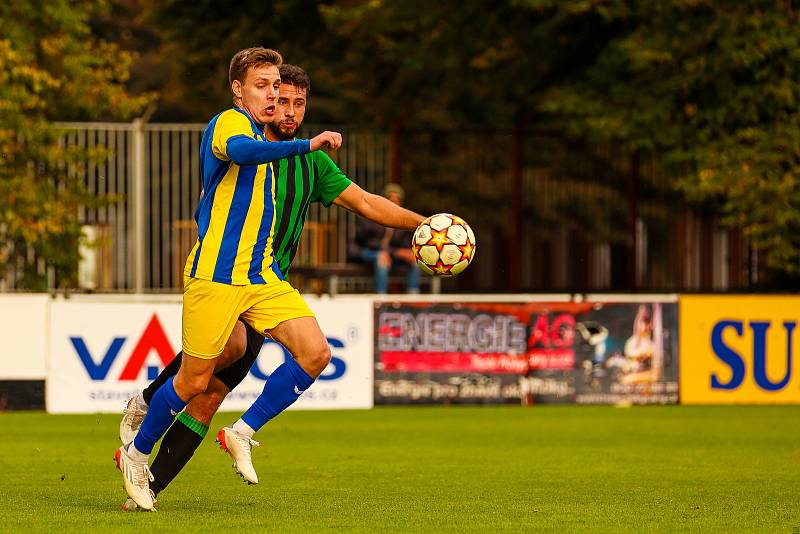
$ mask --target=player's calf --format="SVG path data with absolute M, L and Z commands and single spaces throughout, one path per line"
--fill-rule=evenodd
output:
M 251 438 L 261 427 L 296 401 L 304 391 L 312 385 L 315 379 L 294 359 L 289 359 L 272 372 L 265 384 L 263 392 L 252 405 L 232 427 L 226 427 L 220 430 L 217 436 L 217 440 L 223 450 L 229 453 L 234 462 L 233 467 L 250 484 L 258 484 L 258 477 L 252 463 L 252 447 L 260 444 Z M 314 368 L 317 376 L 330 360 L 330 350 L 317 352 L 315 358 L 309 359 L 318 367 Z
M 266 382 L 262 392 L 250 408 L 230 427 L 223 428 L 218 434 L 218 439 L 222 448 L 231 454 L 238 472 L 244 477 L 254 483 L 258 480 L 252 465 L 251 450 L 254 443 L 252 439 L 254 433 L 296 401 L 314 382 L 330 362 L 331 354 L 327 341 L 314 316 L 305 316 L 284 321 L 269 331 L 269 335 L 288 349 L 294 357 L 287 360 L 272 372 Z
M 229 391 L 225 385 L 216 378 L 212 378 L 205 393 L 197 396 L 187 405 L 185 412 L 198 421 L 208 426 L 221 405 L 224 399 Z
M 211 381 L 206 392 L 194 398 L 177 418 L 164 437 L 158 453 L 152 464 L 151 469 L 154 479 L 150 486 L 156 496 L 167 487 L 189 461 L 206 436 L 210 422 L 229 390 L 226 385 L 214 376 Z

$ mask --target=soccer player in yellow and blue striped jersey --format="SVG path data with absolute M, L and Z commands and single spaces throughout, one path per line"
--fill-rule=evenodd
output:
M 249 482 L 258 483 L 250 453 L 253 433 L 295 401 L 314 381 L 330 362 L 330 350 L 317 322 L 297 292 L 282 279 L 287 272 L 301 233 L 307 207 L 310 202 L 334 203 L 383 225 L 407 229 L 415 228 L 424 217 L 365 191 L 350 181 L 323 152 L 306 154 L 300 146 L 296 155 L 288 155 L 264 170 L 264 176 L 271 176 L 271 204 L 264 185 L 264 206 L 257 201 L 250 203 L 244 220 L 263 221 L 269 208 L 273 222 L 262 251 L 257 233 L 248 238 L 239 235 L 236 255 L 232 256 L 233 246 L 224 244 L 230 235 L 228 222 L 235 213 L 237 186 L 223 196 L 217 190 L 212 201 L 205 201 L 208 223 L 204 230 L 203 201 L 197 211 L 198 228 L 204 233 L 187 261 L 184 301 L 184 356 L 175 380 L 167 378 L 151 397 L 147 414 L 133 444 L 117 451 L 118 465 L 125 475 L 125 489 L 140 508 L 152 507 L 154 497 L 148 486 L 147 457 L 136 444 L 144 434 L 144 447 L 164 422 L 168 410 L 179 411 L 186 400 L 182 392 L 193 387 L 199 387 L 213 369 L 202 365 L 203 357 L 199 351 L 187 351 L 187 347 L 199 347 L 198 340 L 208 343 L 209 333 L 219 333 L 218 317 L 235 318 L 237 310 L 248 325 L 248 331 L 268 335 L 285 346 L 295 357 L 277 368 L 270 376 L 261 395 L 235 424 L 219 431 L 218 442 L 233 456 L 235 469 Z M 281 87 L 280 112 L 265 131 L 280 151 L 294 141 L 294 135 L 303 120 L 310 81 L 303 70 L 293 66 L 282 66 L 280 73 L 290 81 L 285 91 Z M 214 132 L 205 134 L 217 159 L 223 154 L 234 162 L 261 148 L 250 141 L 244 155 L 231 148 L 244 127 L 221 137 L 225 143 L 215 141 Z M 185 447 L 184 454 L 170 469 L 173 477 L 191 455 L 192 447 Z M 214 225 L 215 210 L 221 197 L 220 211 L 226 214 L 226 226 Z M 216 253 L 216 258 L 203 269 L 203 247 Z M 329 132 L 321 141 L 336 148 L 341 139 Z M 239 106 L 248 118 L 258 117 L 258 110 Z M 228 177 L 234 163 L 225 168 L 224 177 Z M 249 260 L 242 261 L 239 254 L 250 254 Z M 149 415 L 157 408 L 162 415 L 155 417 Z M 259 132 L 252 130 L 253 140 L 259 140 Z M 232 257 L 233 261 L 221 262 L 219 258 Z M 204 414 L 206 425 L 213 412 Z M 237 183 L 242 171 L 241 165 L 236 173 Z M 252 183 L 258 183 L 258 169 Z M 225 114 L 216 117 L 216 126 Z M 237 94 L 235 79 L 231 89 Z M 311 149 L 319 136 L 310 141 Z M 267 119 L 271 110 L 264 108 Z M 204 168 L 204 187 L 207 175 Z
M 323 151 L 285 158 L 275 163 L 277 177 L 276 186 L 277 210 L 276 218 L 279 222 L 274 238 L 276 260 L 282 272 L 288 272 L 301 234 L 309 203 L 319 202 L 326 206 L 336 204 L 376 223 L 393 228 L 412 229 L 417 227 L 425 217 L 395 204 L 388 199 L 365 191 L 350 180 Z M 291 378 L 282 372 L 281 366 L 269 377 L 263 391 L 253 404 L 235 423 L 220 430 L 217 435 L 218 442 L 232 457 L 236 471 L 248 482 L 257 484 L 258 480 L 251 458 L 252 438 L 255 433 L 297 399 L 313 382 L 330 360 L 327 343 L 315 319 L 300 318 L 282 323 L 270 332 L 271 337 L 288 348 L 294 359 L 287 362 L 286 371 L 293 373 Z M 282 84 L 279 95 L 278 112 L 265 131 L 268 139 L 278 142 L 292 140 L 304 119 L 311 81 L 303 70 L 293 65 L 282 65 L 280 69 Z M 313 347 L 318 344 L 326 347 L 325 358 L 317 359 Z M 305 370 L 312 379 L 308 382 L 299 369 Z
M 392 204 L 384 198 L 367 192 L 351 181 L 322 150 L 281 159 L 273 164 L 275 181 L 275 220 L 272 245 L 275 261 L 284 277 L 288 272 L 299 242 L 309 205 L 317 201 L 326 206 L 333 204 L 341 206 L 379 224 L 390 226 L 411 227 L 416 225 L 421 216 Z M 237 325 L 225 348 L 223 357 L 234 361 L 231 365 L 214 373 L 215 379 L 204 393 L 193 398 L 163 438 L 159 452 L 152 464 L 153 482 L 149 485 L 156 495 L 166 487 L 189 461 L 207 433 L 209 424 L 225 396 L 243 380 L 260 352 L 264 338 L 247 323 Z M 308 103 L 311 82 L 304 70 L 294 65 L 282 64 L 280 68 L 281 84 L 274 118 L 264 132 L 269 141 L 292 141 L 303 122 Z M 257 402 L 238 421 L 218 434 L 233 458 L 237 471 L 255 475 L 251 457 L 247 454 L 253 432 L 267 421 Z M 120 438 L 123 443 L 129 443 L 135 435 L 154 395 L 162 385 L 180 369 L 182 356 L 180 352 L 148 388 L 129 400 L 120 428 Z M 123 506 L 123 510 L 134 511 L 139 507 L 129 498 Z M 281 340 L 282 330 L 270 333 Z M 234 446 L 241 441 L 242 447 Z M 241 359 L 235 360 L 243 352 Z
M 275 209 L 273 161 L 329 146 L 335 150 L 341 145 L 341 134 L 326 131 L 310 140 L 267 142 L 263 135 L 264 125 L 273 118 L 280 79 L 278 68 L 283 61 L 279 53 L 265 48 L 251 48 L 238 52 L 231 61 L 229 79 L 234 97 L 234 107 L 216 116 L 207 127 L 201 143 L 200 167 L 204 191 L 195 215 L 198 226 L 198 241 L 189 256 L 185 269 L 183 315 L 183 361 L 179 373 L 163 385 L 154 396 L 134 442 L 117 450 L 117 465 L 123 473 L 125 489 L 138 505 L 146 510 L 153 509 L 154 497 L 148 486 L 148 455 L 177 415 L 194 396 L 206 390 L 219 357 L 240 316 L 258 331 L 266 335 L 279 324 L 294 319 L 309 318 L 319 331 L 311 312 L 296 290 L 285 281 L 275 263 L 272 248 Z M 295 389 L 308 387 L 324 368 L 325 351 L 312 346 L 307 371 L 297 363 L 285 370 Z

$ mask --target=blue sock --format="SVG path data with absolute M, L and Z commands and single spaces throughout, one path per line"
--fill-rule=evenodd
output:
M 314 379 L 293 359 L 288 359 L 285 363 L 279 366 L 268 378 L 262 392 L 250 408 L 240 418 L 255 431 L 259 430 L 261 427 L 296 401 L 303 392 L 314 383 Z
M 156 392 L 153 396 L 146 415 L 134 440 L 134 445 L 139 452 L 146 454 L 150 454 L 156 443 L 164 434 L 172 423 L 177 414 L 183 410 L 187 403 L 180 398 L 175 391 L 173 383 L 174 377 L 170 377 Z

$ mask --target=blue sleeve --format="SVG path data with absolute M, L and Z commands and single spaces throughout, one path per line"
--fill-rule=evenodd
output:
M 310 152 L 310 140 L 304 139 L 289 141 L 272 142 L 257 140 L 244 135 L 235 135 L 228 140 L 226 150 L 231 161 L 238 165 L 253 165 L 262 164 L 292 156 L 305 154 Z

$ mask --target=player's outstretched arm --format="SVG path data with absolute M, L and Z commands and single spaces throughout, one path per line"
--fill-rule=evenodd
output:
M 258 139 L 253 133 L 252 123 L 244 114 L 234 110 L 229 110 L 220 114 L 213 125 L 213 130 L 211 134 L 211 148 L 215 156 L 224 161 L 229 160 L 238 165 L 258 165 L 297 155 L 305 154 L 328 146 L 334 150 L 338 149 L 342 142 L 342 135 L 336 132 L 325 131 L 311 139 L 299 139 L 291 141 L 278 141 L 274 142 Z
M 353 183 L 348 186 L 333 202 L 337 205 L 379 224 L 393 228 L 414 230 L 426 217 L 395 204 L 386 198 L 366 191 Z
M 312 151 L 309 140 L 305 139 L 275 142 L 258 140 L 244 135 L 239 135 L 230 138 L 227 142 L 226 153 L 232 162 L 238 165 L 259 165 L 295 155 L 301 155 Z
M 244 135 L 232 136 L 227 142 L 226 152 L 231 161 L 239 165 L 258 165 L 297 155 L 301 155 L 328 147 L 335 151 L 342 145 L 342 135 L 336 132 L 325 131 L 311 139 L 302 139 L 291 141 L 279 141 L 275 142 L 258 140 Z

